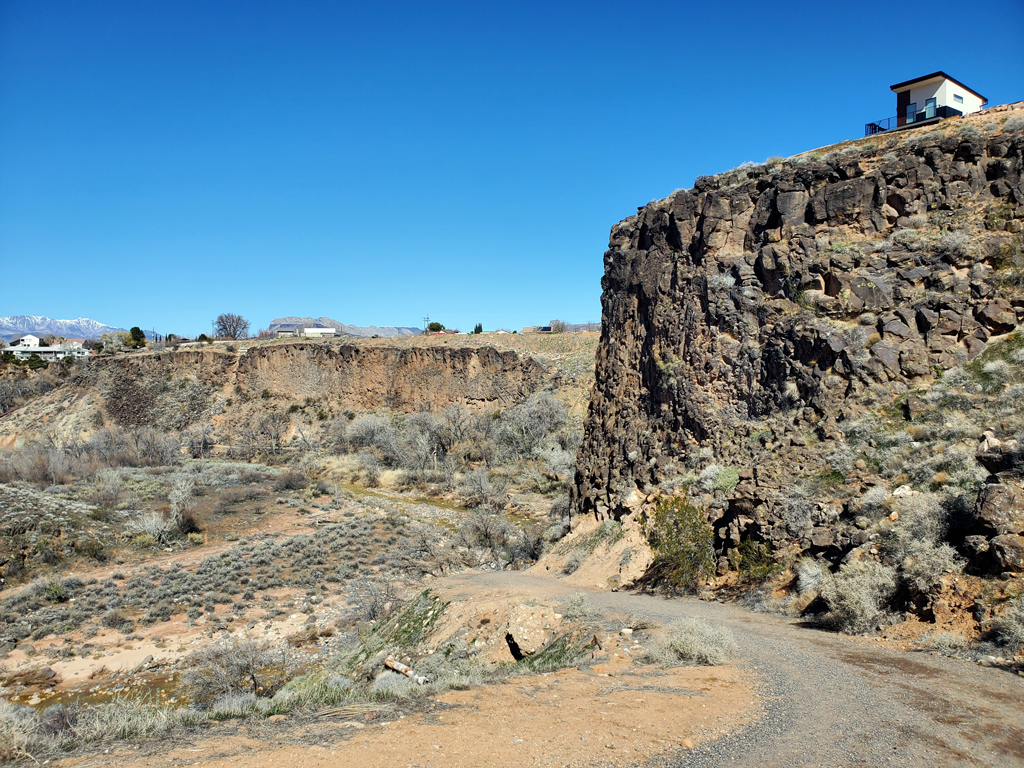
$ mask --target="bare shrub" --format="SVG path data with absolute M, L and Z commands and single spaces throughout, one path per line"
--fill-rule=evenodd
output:
M 194 515 L 194 501 L 195 481 L 190 476 L 179 476 L 175 480 L 168 496 L 170 507 L 168 523 L 170 527 L 179 533 L 185 535 L 200 531 L 198 523 Z
M 497 474 L 492 476 L 486 467 L 480 467 L 466 475 L 460 489 L 468 505 L 488 507 L 494 509 L 501 509 L 505 507 L 510 482 L 507 477 Z
M 578 592 L 568 596 L 562 601 L 561 612 L 564 617 L 571 620 L 582 619 L 594 614 L 594 607 L 586 593 Z
M 576 463 L 576 453 L 566 449 L 554 442 L 547 442 L 536 450 L 535 455 L 543 461 L 548 472 L 557 477 L 571 477 L 575 471 Z
M 358 457 L 358 461 L 366 476 L 366 484 L 371 488 L 379 487 L 380 481 L 381 463 L 376 453 L 371 450 L 364 450 L 359 452 Z
M 30 758 L 44 746 L 38 733 L 39 719 L 34 708 L 13 704 L 0 698 L 0 761 L 9 762 Z
M 501 414 L 497 434 L 497 441 L 510 453 L 516 457 L 528 456 L 545 437 L 564 425 L 569 414 L 565 404 L 546 392 L 541 392 L 508 409 Z
M 307 481 L 304 475 L 298 472 L 289 472 L 276 479 L 273 485 L 274 490 L 279 492 L 283 491 L 300 490 L 306 487 Z
M 95 482 L 96 489 L 89 499 L 94 504 L 113 508 L 120 502 L 124 489 L 124 482 L 119 472 L 115 470 L 103 470 L 97 476 Z
M 585 555 L 577 551 L 573 551 L 566 560 L 563 565 L 562 571 L 563 575 L 571 575 L 577 571 L 585 560 Z
M 363 620 L 372 621 L 385 619 L 397 610 L 402 604 L 395 585 L 390 579 L 378 578 L 369 579 L 364 577 L 354 583 L 353 587 L 361 592 L 363 596 L 360 602 L 360 613 Z
M 1024 598 L 1018 598 L 1011 602 L 1007 610 L 994 621 L 992 627 L 993 636 L 996 642 L 1015 653 L 1019 652 L 1024 646 Z
M 820 594 L 830 608 L 826 621 L 839 630 L 855 633 L 871 631 L 885 618 L 885 607 L 896 591 L 896 569 L 873 561 L 852 561 L 842 565 L 838 573 L 830 575 L 821 581 Z
M 683 618 L 668 625 L 665 636 L 654 642 L 644 651 L 641 657 L 643 661 L 669 667 L 684 663 L 711 666 L 724 664 L 736 652 L 737 646 L 734 636 L 728 629 L 694 618 Z
M 391 545 L 386 556 L 388 564 L 397 571 L 408 576 L 419 577 L 429 574 L 438 575 L 450 572 L 458 566 L 458 557 L 450 546 L 446 546 L 440 533 L 434 527 L 416 526 L 405 537 Z
M 193 701 L 204 705 L 219 696 L 249 692 L 258 697 L 271 697 L 285 682 L 283 651 L 279 653 L 272 653 L 268 642 L 233 638 L 230 642 L 214 644 L 191 652 L 186 661 L 186 669 L 182 679 Z
M 516 562 L 535 560 L 543 548 L 542 534 L 538 529 L 528 531 L 513 524 L 503 516 L 492 511 L 478 509 L 466 517 L 458 532 L 458 539 L 460 543 L 470 549 L 482 550 L 483 557 L 489 559 L 496 567 L 503 568 Z
M 358 417 L 352 421 L 347 430 L 348 439 L 351 444 L 360 447 L 374 447 L 390 428 L 390 424 L 386 418 L 375 414 L 367 414 Z
M 110 628 L 119 630 L 125 633 L 130 632 L 134 627 L 134 622 L 128 615 L 118 608 L 112 608 L 105 613 L 102 619 L 103 626 Z
M 923 650 L 935 651 L 948 656 L 955 656 L 966 648 L 968 642 L 960 635 L 945 631 L 933 631 L 923 635 L 916 641 L 916 645 Z
M 195 459 L 202 458 L 207 458 L 211 455 L 214 444 L 214 432 L 212 424 L 207 423 L 195 426 L 185 434 L 185 443 L 190 456 Z

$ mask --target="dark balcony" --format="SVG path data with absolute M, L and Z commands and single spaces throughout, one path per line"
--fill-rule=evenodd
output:
M 953 117 L 962 116 L 962 112 L 952 107 L 946 106 L 940 106 L 919 111 L 905 118 L 896 116 L 865 124 L 865 137 L 894 130 L 906 128 L 916 127 L 935 122 L 942 119 Z

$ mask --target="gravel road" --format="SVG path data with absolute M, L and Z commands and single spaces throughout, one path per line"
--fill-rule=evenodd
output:
M 760 679 L 764 716 L 744 730 L 712 744 L 659 761 L 657 765 L 686 766 L 889 766 L 990 766 L 997 768 L 1024 766 L 1024 678 L 1009 672 L 927 653 L 893 651 L 873 642 L 805 628 L 790 620 L 750 612 L 739 607 L 684 598 L 673 599 L 594 590 L 588 593 L 592 604 L 664 622 L 691 615 L 728 627 L 735 635 L 740 647 L 738 663 Z M 525 573 L 500 572 L 461 576 L 490 586 L 544 590 L 552 594 L 581 591 L 557 581 Z

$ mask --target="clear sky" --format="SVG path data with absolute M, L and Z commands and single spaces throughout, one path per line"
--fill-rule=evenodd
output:
M 1024 1 L 859 3 L 807 2 L 436 2 L 297 2 L 0 0 L 0 275 L 18 279 L 0 292 L 0 315 L 35 314 L 198 334 L 222 311 L 243 314 L 255 329 L 282 315 L 324 315 L 357 325 L 421 325 L 424 316 L 464 330 L 599 319 L 602 260 L 610 225 L 702 175 L 863 135 L 864 122 L 896 114 L 890 84 L 942 69 L 997 103 L 1024 99 Z

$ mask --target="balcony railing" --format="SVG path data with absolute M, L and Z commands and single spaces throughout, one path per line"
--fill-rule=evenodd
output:
M 930 109 L 922 110 L 910 115 L 902 122 L 899 116 L 891 117 L 865 124 L 865 136 L 869 136 L 895 129 L 899 127 L 912 126 L 916 123 L 921 123 L 935 119 L 962 116 L 962 112 L 952 107 L 946 106 L 940 106 Z

